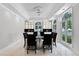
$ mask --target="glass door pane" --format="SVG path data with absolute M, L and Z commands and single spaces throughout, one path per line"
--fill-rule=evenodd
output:
M 71 44 L 72 42 L 72 9 L 70 9 L 64 13 L 62 19 L 62 40 L 67 43 Z
M 53 31 L 56 32 L 56 18 L 53 23 Z
M 70 16 L 67 20 L 67 43 L 70 43 L 71 45 L 72 41 L 72 17 Z

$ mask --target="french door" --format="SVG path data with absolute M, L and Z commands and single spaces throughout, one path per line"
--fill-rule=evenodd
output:
M 72 44 L 72 9 L 70 9 L 64 13 L 62 19 L 62 39 L 65 43 Z

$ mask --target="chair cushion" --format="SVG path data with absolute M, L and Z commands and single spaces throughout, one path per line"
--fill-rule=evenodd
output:
M 51 32 L 44 32 L 44 34 L 51 34 Z
M 33 32 L 27 32 L 27 34 L 33 34 Z

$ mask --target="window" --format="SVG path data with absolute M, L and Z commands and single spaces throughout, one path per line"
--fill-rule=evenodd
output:
M 70 9 L 64 13 L 62 19 L 62 40 L 67 43 L 71 44 L 72 42 L 72 9 Z
M 30 21 L 26 22 L 25 26 L 26 24 L 26 29 L 33 29 L 34 28 L 33 23 L 33 21 Z
M 35 31 L 42 31 L 43 30 L 42 27 L 42 22 L 40 21 L 36 21 L 35 24 Z
M 28 22 L 25 22 L 25 28 L 28 29 Z
M 29 29 L 33 29 L 33 21 L 30 21 L 28 27 L 29 25 Z
M 48 20 L 44 20 L 43 23 L 43 28 L 46 29 L 51 29 L 51 21 Z
M 54 20 L 53 25 L 53 31 L 56 32 L 56 20 Z
M 41 26 L 41 22 L 36 22 L 35 25 L 35 29 L 38 29 L 36 30 L 43 28 Z

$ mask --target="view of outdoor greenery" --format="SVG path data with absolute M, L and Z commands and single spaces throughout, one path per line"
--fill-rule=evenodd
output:
M 41 22 L 36 22 L 35 25 L 35 30 L 37 31 L 41 31 L 42 30 L 42 26 Z
M 66 42 L 71 44 L 72 42 L 72 13 L 66 12 L 63 17 L 62 20 L 62 40 Z

